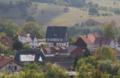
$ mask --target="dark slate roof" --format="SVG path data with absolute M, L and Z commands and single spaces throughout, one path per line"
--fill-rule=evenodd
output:
M 55 56 L 53 57 L 46 57 L 48 61 L 53 63 L 58 62 L 73 62 L 74 61 L 74 57 L 72 56 Z
M 20 59 L 20 55 L 27 55 L 32 54 L 30 55 L 35 55 L 35 57 L 34 61 L 30 61 L 30 62 L 34 62 L 39 60 L 40 56 L 42 59 L 44 64 L 47 60 L 43 53 L 41 53 L 43 52 L 39 50 L 41 49 L 29 49 L 27 50 L 19 51 L 15 54 L 14 59 L 15 61 L 20 62 L 21 62 Z M 22 62 L 23 62 L 23 61 L 22 60 Z M 29 62 L 29 61 L 28 60 L 28 62 Z
M 64 38 L 66 34 L 67 30 L 67 27 L 65 26 L 49 26 L 47 27 L 46 38 Z

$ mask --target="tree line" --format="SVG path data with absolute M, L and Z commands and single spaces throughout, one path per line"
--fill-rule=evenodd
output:
M 98 47 L 96 51 L 95 52 L 94 56 L 91 56 L 90 52 L 88 51 L 90 50 L 86 50 L 84 53 L 83 57 L 81 58 L 80 59 L 78 54 L 77 53 L 74 59 L 73 66 L 72 64 L 71 71 L 76 71 L 78 74 L 73 77 L 76 78 L 119 78 L 120 76 L 120 65 L 118 60 L 116 56 L 116 53 L 117 51 L 108 47 L 109 46 L 105 46 L 103 47 Z M 4 71 L 0 73 L 0 77 L 3 78 L 69 78 L 69 75 L 65 72 L 67 71 L 58 65 L 55 65 L 55 67 L 52 63 L 48 62 L 44 64 L 45 65 L 40 66 L 35 63 L 27 63 L 27 65 L 22 68 L 19 72 L 20 73 L 14 73 L 14 70 L 13 73 L 15 74 L 9 75 L 10 74 Z

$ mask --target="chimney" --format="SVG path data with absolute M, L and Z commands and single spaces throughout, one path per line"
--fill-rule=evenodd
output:
M 13 55 L 10 55 L 10 59 L 13 60 Z
M 4 54 L 1 54 L 2 60 L 4 58 Z
M 88 35 L 86 35 L 86 38 L 88 38 Z

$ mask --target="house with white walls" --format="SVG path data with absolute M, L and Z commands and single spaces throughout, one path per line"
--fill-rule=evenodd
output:
M 16 36 L 12 39 L 14 40 L 17 39 L 23 43 L 27 43 L 27 44 L 31 45 L 31 48 L 35 48 L 38 44 L 38 39 L 36 37 L 29 34 L 20 34 Z
M 68 47 L 69 46 L 68 37 L 69 39 L 68 28 L 65 26 L 49 26 L 47 27 L 46 36 L 46 42 L 50 43 L 49 44 L 49 47 L 55 47 L 53 46 L 62 47 L 60 46 Z
M 3 53 L 2 55 L 1 53 L 0 60 L 0 72 L 5 71 L 6 71 L 10 73 L 18 72 L 18 71 L 24 66 L 19 63 L 13 60 L 13 56 L 10 56 L 10 58 L 5 58 Z
M 41 49 L 29 49 L 25 50 L 18 50 L 15 55 L 14 58 L 14 60 L 23 65 L 26 65 L 28 63 L 32 63 L 36 62 L 36 64 L 41 65 L 45 64 L 47 61 L 47 60 L 42 51 L 39 50 Z
M 116 48 L 116 44 L 114 38 L 108 37 L 97 37 L 92 45 L 91 52 L 97 51 L 95 50 L 99 47 L 108 46 L 110 48 L 116 49 L 114 48 Z

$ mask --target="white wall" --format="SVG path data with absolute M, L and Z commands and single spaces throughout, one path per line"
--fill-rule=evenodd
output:
M 38 46 L 38 41 L 36 37 L 35 37 L 33 41 L 28 43 L 30 46 L 31 44 L 31 48 L 36 48 L 34 47 Z M 27 43 L 27 41 L 22 38 L 22 37 L 18 35 L 19 42 L 20 41 L 23 43 Z
M 34 47 L 38 46 L 38 41 L 36 37 L 35 37 L 33 41 L 28 43 L 30 46 L 31 44 L 31 48 L 36 48 Z
M 67 42 L 63 43 L 57 43 L 55 44 L 59 47 L 64 46 L 68 47 L 69 45 L 69 43 Z M 54 47 L 53 43 L 49 43 L 49 47 Z
M 109 46 L 111 48 L 117 48 L 115 47 L 116 45 L 113 39 L 112 40 Z
M 18 35 L 18 40 L 22 42 L 23 43 L 27 43 L 27 41 L 22 38 L 22 37 Z
M 19 65 L 13 61 L 11 61 L 11 62 L 7 64 L 0 69 L 0 72 L 5 71 L 9 72 L 13 70 L 16 71 L 18 71 L 23 67 Z M 13 67 L 17 66 L 17 70 L 15 70 L 15 68 Z M 14 69 L 9 69 L 9 67 L 10 66 Z

